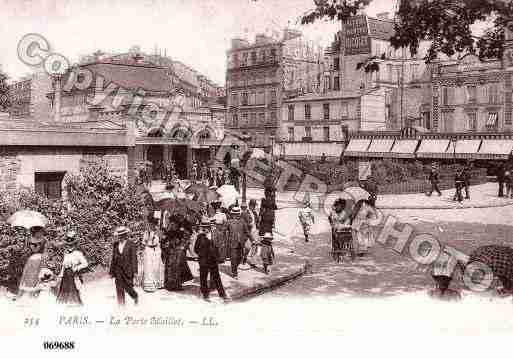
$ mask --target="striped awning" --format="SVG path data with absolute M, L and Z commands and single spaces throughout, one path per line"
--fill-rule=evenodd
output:
M 419 148 L 416 153 L 417 157 L 426 158 L 447 158 L 447 151 L 449 144 L 450 140 L 446 139 L 426 139 L 421 141 Z
M 365 156 L 370 157 L 383 157 L 390 152 L 391 149 L 394 143 L 394 139 L 373 139 L 366 153 L 365 152 Z
M 494 113 L 489 113 L 488 120 L 487 118 L 486 125 L 488 127 L 494 127 L 497 125 L 498 115 L 495 111 Z
M 344 156 L 353 157 L 357 157 L 364 156 L 368 149 L 371 142 L 371 139 L 351 139 L 349 143 L 344 152 Z
M 415 150 L 420 140 L 396 140 L 391 150 L 385 157 L 400 158 L 415 158 Z
M 508 159 L 513 149 L 513 140 L 499 139 L 500 140 L 484 139 L 478 152 L 475 156 L 480 159 Z
M 472 140 L 459 140 L 455 142 L 450 141 L 447 151 L 446 150 L 447 157 L 462 158 L 475 158 L 475 155 L 478 151 L 481 144 L 481 140 L 477 139 Z

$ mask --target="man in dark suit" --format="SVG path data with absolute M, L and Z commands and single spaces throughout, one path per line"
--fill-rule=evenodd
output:
M 128 235 L 130 231 L 127 227 L 121 226 L 114 231 L 114 235 L 117 239 L 113 245 L 112 260 L 110 270 L 110 274 L 115 280 L 116 291 L 118 304 L 125 305 L 125 292 L 128 293 L 136 305 L 138 304 L 138 295 L 134 288 L 134 278 L 137 273 L 138 268 L 137 259 L 136 248 L 135 244 L 128 240 Z
M 203 296 L 204 300 L 209 301 L 209 295 L 210 289 L 208 283 L 208 276 L 210 273 L 210 279 L 213 287 L 217 289 L 220 297 L 225 301 L 227 298 L 221 279 L 218 266 L 219 260 L 219 253 L 212 240 L 209 232 L 211 224 L 208 218 L 204 218 L 201 223 L 199 232 L 194 247 L 194 251 L 198 256 L 198 260 L 200 271 L 200 289 Z
M 241 210 L 237 205 L 230 210 L 231 217 L 228 221 L 227 228 L 227 236 L 230 249 L 230 258 L 232 275 L 236 280 L 238 277 L 238 268 L 243 258 L 243 251 L 246 240 L 250 237 L 250 233 L 246 223 L 241 217 Z

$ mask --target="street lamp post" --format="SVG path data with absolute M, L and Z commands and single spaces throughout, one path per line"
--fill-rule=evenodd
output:
M 274 144 L 275 136 L 271 135 L 270 137 L 271 143 L 271 168 L 273 172 L 274 170 Z
M 456 155 L 455 157 L 456 152 L 455 149 L 456 151 L 456 146 L 457 138 L 452 136 L 451 141 L 453 145 L 453 164 L 456 164 Z

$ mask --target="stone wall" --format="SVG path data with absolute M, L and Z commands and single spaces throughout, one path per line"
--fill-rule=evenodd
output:
M 44 148 L 2 149 L 0 147 L 0 189 L 1 191 L 25 188 L 34 188 L 34 174 L 37 172 L 62 172 L 78 174 L 81 168 L 92 162 L 96 162 L 102 159 L 106 161 L 113 174 L 122 177 L 127 178 L 128 172 L 128 157 L 125 149 L 111 149 L 99 148 L 95 149 L 87 148 Z

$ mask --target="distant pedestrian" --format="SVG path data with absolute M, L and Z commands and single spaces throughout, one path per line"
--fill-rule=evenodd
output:
M 218 167 L 215 178 L 215 183 L 218 188 L 225 184 L 224 172 L 222 168 L 223 167 Z
M 270 232 L 266 232 L 268 233 L 265 233 L 260 243 L 261 243 L 261 250 L 260 252 L 261 258 L 263 265 L 263 269 L 266 274 L 269 274 L 269 266 L 273 265 L 274 264 L 275 256 L 272 244 L 273 238 L 272 234 Z
M 204 162 L 201 167 L 200 174 L 200 180 L 203 184 L 208 186 L 208 183 L 209 171 L 206 163 Z
M 190 178 L 191 182 L 195 182 L 198 174 L 198 169 L 196 163 L 197 162 L 193 162 L 192 167 L 191 165 Z
M 504 188 L 505 176 L 505 172 L 506 172 L 504 164 L 502 164 L 498 167 L 497 172 L 497 180 L 499 188 L 498 189 L 498 197 L 503 197 L 504 195 Z
M 471 177 L 471 166 L 469 160 L 464 167 L 463 170 L 463 176 L 465 193 L 465 197 L 466 199 L 470 199 L 470 194 L 469 190 Z
M 455 194 L 453 200 L 461 203 L 463 200 L 462 190 L 464 186 L 464 180 L 463 169 L 458 169 L 455 175 Z
M 506 188 L 506 198 L 509 198 L 513 196 L 513 185 L 511 172 L 512 171 L 509 170 L 505 171 L 504 180 Z
M 437 166 L 433 163 L 429 174 L 429 181 L 431 185 L 431 189 L 427 195 L 430 196 L 432 195 L 433 191 L 436 191 L 440 197 L 442 195 L 439 188 L 439 175 Z
M 219 295 L 222 299 L 226 300 L 227 296 L 224 289 L 220 275 L 218 264 L 220 260 L 218 250 L 211 239 L 210 226 L 210 222 L 207 218 L 203 218 L 200 227 L 199 232 L 194 247 L 194 252 L 198 255 L 198 259 L 200 275 L 200 289 L 204 300 L 208 301 L 210 289 L 208 279 L 209 274 L 210 276 L 210 280 L 217 290 Z
M 312 225 L 315 223 L 315 218 L 309 201 L 306 201 L 303 208 L 299 211 L 298 215 L 299 221 L 302 227 L 305 239 L 305 243 L 309 241 L 310 233 Z
M 110 275 L 114 278 L 118 303 L 120 305 L 125 305 L 125 292 L 128 293 L 136 305 L 138 304 L 138 295 L 134 288 L 134 279 L 137 274 L 138 266 L 136 250 L 136 246 L 127 238 L 130 231 L 126 226 L 119 226 L 114 232 L 114 236 L 118 240 L 114 242 L 112 254 L 112 260 L 110 268 Z

